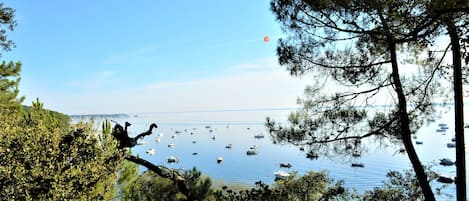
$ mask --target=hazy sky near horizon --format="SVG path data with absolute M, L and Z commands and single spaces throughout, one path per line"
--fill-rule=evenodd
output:
M 301 95 L 308 80 L 291 77 L 284 67 L 278 65 L 276 54 L 277 41 L 282 34 L 280 27 L 270 9 L 270 0 L 261 0 L 219 1 L 215 0 L 195 1 L 157 1 L 145 0 L 132 2 L 119 0 L 113 1 L 61 1 L 57 0 L 35 1 L 17 1 L 7 0 L 4 5 L 15 9 L 18 26 L 7 35 L 15 42 L 17 47 L 10 52 L 3 53 L 3 59 L 8 60 L 22 61 L 23 65 L 21 76 L 20 93 L 28 98 L 24 103 L 28 105 L 38 96 L 45 103 L 45 107 L 69 114 L 102 113 L 130 113 L 203 110 L 221 110 L 296 107 L 296 98 Z M 269 42 L 263 42 L 264 35 L 271 37 Z

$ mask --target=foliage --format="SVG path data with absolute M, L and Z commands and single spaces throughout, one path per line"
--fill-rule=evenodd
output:
M 138 165 L 128 161 L 124 161 L 122 169 L 119 172 L 118 180 L 117 181 L 119 192 L 118 198 L 119 196 L 120 200 L 133 200 L 131 199 L 132 197 L 133 189 L 138 178 Z
M 123 200 L 154 200 L 158 197 L 158 200 L 197 200 L 201 201 L 204 200 L 211 195 L 212 191 L 211 186 L 211 180 L 207 177 L 203 177 L 200 172 L 194 167 L 193 169 L 185 171 L 183 174 L 190 192 L 188 195 L 184 195 L 178 188 L 176 184 L 172 180 L 158 176 L 157 174 L 151 171 L 146 171 L 138 176 L 138 169 L 136 165 L 125 161 L 124 168 L 120 173 L 118 184 L 120 185 L 121 191 L 120 198 Z
M 212 194 L 212 190 L 211 187 L 212 183 L 209 177 L 202 177 L 202 175 L 200 171 L 199 171 L 194 167 L 190 170 L 185 171 L 184 176 L 186 180 L 186 187 L 187 185 L 190 193 L 186 195 L 188 200 L 198 200 L 200 201 Z
M 366 191 L 361 199 L 365 201 L 380 200 L 396 201 L 405 200 L 423 200 L 425 199 L 421 189 L 418 184 L 418 180 L 415 178 L 415 174 L 411 171 L 408 170 L 403 173 L 396 171 L 391 171 L 387 173 L 388 181 L 384 183 L 382 187 L 376 187 L 372 190 Z M 436 173 L 428 169 L 427 169 L 430 181 L 434 181 L 439 177 Z M 450 195 L 443 195 L 450 199 Z M 441 188 L 436 191 L 440 192 Z
M 2 74 L 0 82 L 1 87 L 0 104 L 0 155 L 0 194 L 3 200 L 63 200 L 70 199 L 93 200 L 110 200 L 114 195 L 114 182 L 117 176 L 117 171 L 124 157 L 116 147 L 116 143 L 111 135 L 100 134 L 92 129 L 92 123 L 81 122 L 71 127 L 69 118 L 63 114 L 44 109 L 39 99 L 32 103 L 33 107 L 21 107 L 22 98 L 17 98 L 20 65 L 15 66 L 11 63 L 7 67 L 0 65 L 0 72 L 9 72 Z
M 66 122 L 59 122 L 49 112 L 41 109 L 33 109 L 25 116 L 18 115 L 13 116 L 1 114 L 3 120 L 0 126 L 2 131 L 0 138 L 2 145 L 0 152 L 0 176 L 1 194 L 4 199 L 35 200 L 96 199 L 110 200 L 113 196 L 114 182 L 117 176 L 117 171 L 123 158 L 116 148 L 116 144 L 110 135 L 99 136 L 91 128 L 93 124 L 81 122 L 74 126 L 73 131 L 68 127 L 59 127 Z
M 50 129 L 57 128 L 61 128 L 63 133 L 64 132 L 68 132 L 71 120 L 69 116 L 61 113 L 43 108 L 43 103 L 39 101 L 38 97 L 35 102 L 32 103 L 32 106 L 27 106 L 23 105 L 22 108 L 22 114 L 24 118 L 29 118 L 32 113 L 32 111 L 42 111 L 42 113 L 44 113 L 43 119 L 48 122 L 46 124 Z
M 111 123 L 110 121 L 106 119 L 102 124 L 102 133 L 105 134 L 111 134 L 112 130 Z
M 386 139 L 393 143 L 401 144 L 403 134 L 401 128 L 400 103 L 397 96 L 389 93 L 395 91 L 397 82 L 390 76 L 396 73 L 391 67 L 391 52 L 388 48 L 388 35 L 392 33 L 393 40 L 399 41 L 400 64 L 420 63 L 419 69 L 412 70 L 400 75 L 406 100 L 410 131 L 414 132 L 424 123 L 423 119 L 434 112 L 431 101 L 436 91 L 437 79 L 433 79 L 434 72 L 429 63 L 419 57 L 421 52 L 428 42 L 424 40 L 413 41 L 412 31 L 418 28 L 424 14 L 419 7 L 419 1 L 344 1 L 340 0 L 311 2 L 307 1 L 291 1 L 275 0 L 271 2 L 272 10 L 289 37 L 281 38 L 277 51 L 280 64 L 286 66 L 292 75 L 300 76 L 306 74 L 314 77 L 313 83 L 305 89 L 304 97 L 298 100 L 303 105 L 303 109 L 289 116 L 290 127 L 282 127 L 270 118 L 265 122 L 273 133 L 274 140 L 309 147 L 316 152 L 324 154 L 337 154 L 351 156 L 353 152 L 362 151 L 361 139 L 368 138 L 381 140 Z M 387 23 L 391 24 L 391 30 L 386 30 Z M 350 149 L 344 149 L 349 145 L 355 145 Z M 425 31 L 434 27 L 425 27 Z
M 1 25 L 0 32 L 0 44 L 1 48 L 5 51 L 7 51 L 11 50 L 11 48 L 15 46 L 14 42 L 8 39 L 7 34 L 6 36 L 7 30 L 8 30 L 12 31 L 17 24 L 16 22 L 15 15 L 15 11 L 14 9 L 9 7 L 5 7 L 3 3 L 0 2 L 0 27 Z
M 160 177 L 151 171 L 146 171 L 133 180 L 127 181 L 128 182 L 124 188 L 123 194 L 121 196 L 121 200 L 137 200 L 141 201 L 148 200 L 163 200 L 168 201 L 181 200 L 182 193 L 180 195 L 177 188 L 171 180 L 164 178 Z
M 234 201 L 251 200 L 253 201 L 258 200 L 270 200 L 277 201 L 291 200 L 295 201 L 324 200 L 352 200 L 354 195 L 350 194 L 343 186 L 342 182 L 334 183 L 332 179 L 329 178 L 325 172 L 312 172 L 312 171 L 301 177 L 297 177 L 296 174 L 284 180 L 278 180 L 275 185 L 271 186 L 265 184 L 259 181 L 254 188 L 248 190 L 234 191 L 225 187 L 215 192 L 215 196 L 217 200 L 230 200 Z
M 435 60 L 424 56 L 429 47 L 435 45 L 436 38 L 443 33 L 442 26 L 446 25 L 455 12 L 460 12 L 457 17 L 463 16 L 469 10 L 467 1 L 390 0 L 353 1 L 334 0 L 330 1 L 272 0 L 272 9 L 288 36 L 280 40 L 277 52 L 280 64 L 286 66 L 292 75 L 299 76 L 306 74 L 312 75 L 315 79 L 312 85 L 305 90 L 305 97 L 299 101 L 303 106 L 301 118 L 297 115 L 290 116 L 290 126 L 285 128 L 268 119 L 266 123 L 272 133 L 275 141 L 291 143 L 302 146 L 307 146 L 316 153 L 344 155 L 350 157 L 355 152 L 361 152 L 363 148 L 362 139 L 367 138 L 383 141 L 385 139 L 404 146 L 427 200 L 434 200 L 434 196 L 428 182 L 428 178 L 413 146 L 410 135 L 420 127 L 428 116 L 434 115 L 432 100 L 444 90 L 438 87 L 444 72 L 442 60 Z M 467 20 L 458 20 L 459 25 L 467 24 Z
M 0 92 L 1 90 L 0 101 L 1 107 L 7 107 L 16 106 L 24 100 L 24 97 L 17 97 L 19 92 L 18 86 L 20 81 L 20 71 L 22 65 L 20 61 L 15 63 L 11 61 L 7 63 L 7 62 L 3 61 L 0 65 Z M 0 35 L 1 38 L 1 32 Z M 1 14 L 1 9 L 0 13 Z
M 24 97 L 18 97 L 18 86 L 20 79 L 21 62 L 14 62 L 12 61 L 8 62 L 2 61 L 0 64 L 0 107 L 16 106 L 24 100 Z M 9 51 L 15 45 L 12 41 L 7 38 L 7 30 L 13 30 L 16 25 L 15 15 L 14 14 L 15 10 L 9 7 L 5 7 L 3 3 L 0 2 L 0 44 L 1 48 L 5 51 Z

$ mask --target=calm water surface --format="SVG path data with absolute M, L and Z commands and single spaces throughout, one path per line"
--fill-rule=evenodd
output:
M 148 144 L 134 147 L 133 151 L 141 157 L 154 163 L 180 169 L 189 169 L 195 166 L 205 174 L 213 178 L 229 182 L 253 184 L 260 180 L 266 183 L 272 183 L 274 179 L 273 171 L 283 170 L 288 172 L 297 171 L 300 175 L 311 170 L 318 171 L 328 171 L 329 175 L 336 180 L 344 180 L 347 187 L 353 187 L 359 192 L 370 190 L 376 186 L 380 186 L 386 179 L 386 173 L 391 170 L 403 170 L 412 168 L 406 154 L 396 152 L 401 147 L 393 146 L 384 147 L 372 142 L 368 142 L 366 153 L 359 158 L 347 157 L 328 158 L 320 157 L 316 160 L 307 159 L 304 152 L 300 151 L 298 147 L 287 144 L 273 144 L 269 135 L 264 126 L 265 117 L 269 116 L 279 121 L 284 121 L 290 111 L 284 110 L 259 110 L 257 111 L 221 111 L 138 114 L 127 119 L 115 119 L 122 124 L 126 121 L 131 122 L 130 135 L 135 135 L 148 129 L 149 125 L 154 122 L 158 124 L 159 128 L 154 130 L 153 134 L 144 138 Z M 446 175 L 455 176 L 456 172 L 454 166 L 445 167 L 438 164 L 438 159 L 445 158 L 455 160 L 455 148 L 446 148 L 446 143 L 451 142 L 451 138 L 454 137 L 452 111 L 449 109 L 442 112 L 441 118 L 427 124 L 417 132 L 417 140 L 423 141 L 423 145 L 414 145 L 423 164 L 433 166 L 433 170 Z M 449 128 L 444 134 L 436 132 L 439 123 L 447 123 Z M 253 145 L 257 145 L 259 153 L 249 157 L 246 152 Z M 179 163 L 169 164 L 165 160 L 171 156 L 179 158 Z M 364 168 L 351 168 L 351 162 L 358 162 L 366 164 Z M 278 163 L 287 162 L 293 165 L 290 169 L 280 168 Z M 452 184 L 444 192 L 454 194 L 456 185 Z M 151 148 L 155 149 L 155 155 L 149 155 L 145 152 Z M 262 139 L 255 139 L 254 136 L 262 133 L 266 137 Z M 219 164 L 215 161 L 219 156 L 223 157 L 223 162 Z M 229 144 L 233 144 L 231 150 L 224 147 Z M 433 187 L 441 187 L 440 183 L 433 183 Z M 175 143 L 173 148 L 167 146 L 171 143 Z M 175 131 L 181 131 L 178 135 Z M 210 125 L 210 129 L 205 127 Z M 155 140 L 159 138 L 159 143 Z

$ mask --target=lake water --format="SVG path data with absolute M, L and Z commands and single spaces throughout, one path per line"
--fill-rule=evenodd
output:
M 355 188 L 359 193 L 377 186 L 381 186 L 386 179 L 386 173 L 391 170 L 401 170 L 412 169 L 406 154 L 397 151 L 400 147 L 393 146 L 383 147 L 370 142 L 367 146 L 367 152 L 359 158 L 348 157 L 326 158 L 321 156 L 316 160 L 307 159 L 304 152 L 300 151 L 298 147 L 287 144 L 273 144 L 269 135 L 264 126 L 265 117 L 269 116 L 278 121 L 284 121 L 291 110 L 285 109 L 267 110 L 213 111 L 162 113 L 132 114 L 130 118 L 120 119 L 113 119 L 123 124 L 127 121 L 133 124 L 129 127 L 130 135 L 135 135 L 148 129 L 149 125 L 154 122 L 159 126 L 151 135 L 143 138 L 147 144 L 134 147 L 132 152 L 153 163 L 179 169 L 189 169 L 195 166 L 203 173 L 215 179 L 223 180 L 227 182 L 251 184 L 260 180 L 266 183 L 272 183 L 274 179 L 274 171 L 283 170 L 288 172 L 296 171 L 301 175 L 311 170 L 318 171 L 326 170 L 334 180 L 344 180 L 345 186 Z M 445 175 L 456 176 L 455 166 L 444 166 L 438 165 L 439 159 L 444 158 L 455 160 L 455 148 L 447 148 L 446 144 L 454 137 L 454 128 L 453 111 L 443 108 L 441 118 L 427 124 L 417 132 L 417 140 L 423 141 L 423 145 L 414 145 L 424 165 L 433 165 L 432 169 Z M 444 134 L 436 132 L 439 123 L 447 123 L 449 128 Z M 258 145 L 258 154 L 251 156 L 246 155 L 246 151 L 253 145 Z M 171 156 L 179 158 L 179 163 L 168 164 L 166 160 Z M 351 162 L 359 162 L 364 164 L 365 168 L 351 168 Z M 451 184 L 444 192 L 455 195 L 455 185 Z M 280 162 L 288 162 L 293 166 L 288 169 L 279 167 Z M 145 154 L 150 147 L 156 151 L 154 155 Z M 262 139 L 255 139 L 254 136 L 261 133 L 266 136 Z M 222 163 L 217 163 L 217 157 L 223 157 Z M 440 183 L 433 183 L 432 187 L 441 187 Z M 229 144 L 233 144 L 231 150 L 224 147 Z M 175 147 L 168 147 L 169 143 L 174 143 Z M 175 131 L 181 131 L 178 135 Z M 159 138 L 159 143 L 155 140 Z M 206 128 L 207 124 L 210 128 Z

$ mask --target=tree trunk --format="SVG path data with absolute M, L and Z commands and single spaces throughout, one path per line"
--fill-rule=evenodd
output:
M 399 75 L 397 59 L 396 50 L 396 44 L 392 40 L 388 38 L 388 46 L 391 56 L 392 74 L 391 74 L 394 87 L 398 97 L 399 116 L 402 141 L 405 147 L 408 156 L 410 160 L 423 193 L 426 201 L 434 201 L 435 197 L 431 188 L 428 181 L 427 176 L 423 167 L 413 146 L 411 139 L 410 122 L 407 110 L 407 104 L 405 95 L 402 86 Z
M 455 113 L 455 128 L 456 150 L 456 188 L 457 200 L 466 200 L 466 184 L 465 151 L 464 128 L 463 96 L 462 81 L 462 70 L 461 51 L 458 32 L 454 23 L 453 19 L 447 19 L 446 22 L 447 28 L 451 41 L 452 54 L 453 64 L 453 83 L 454 91 Z

